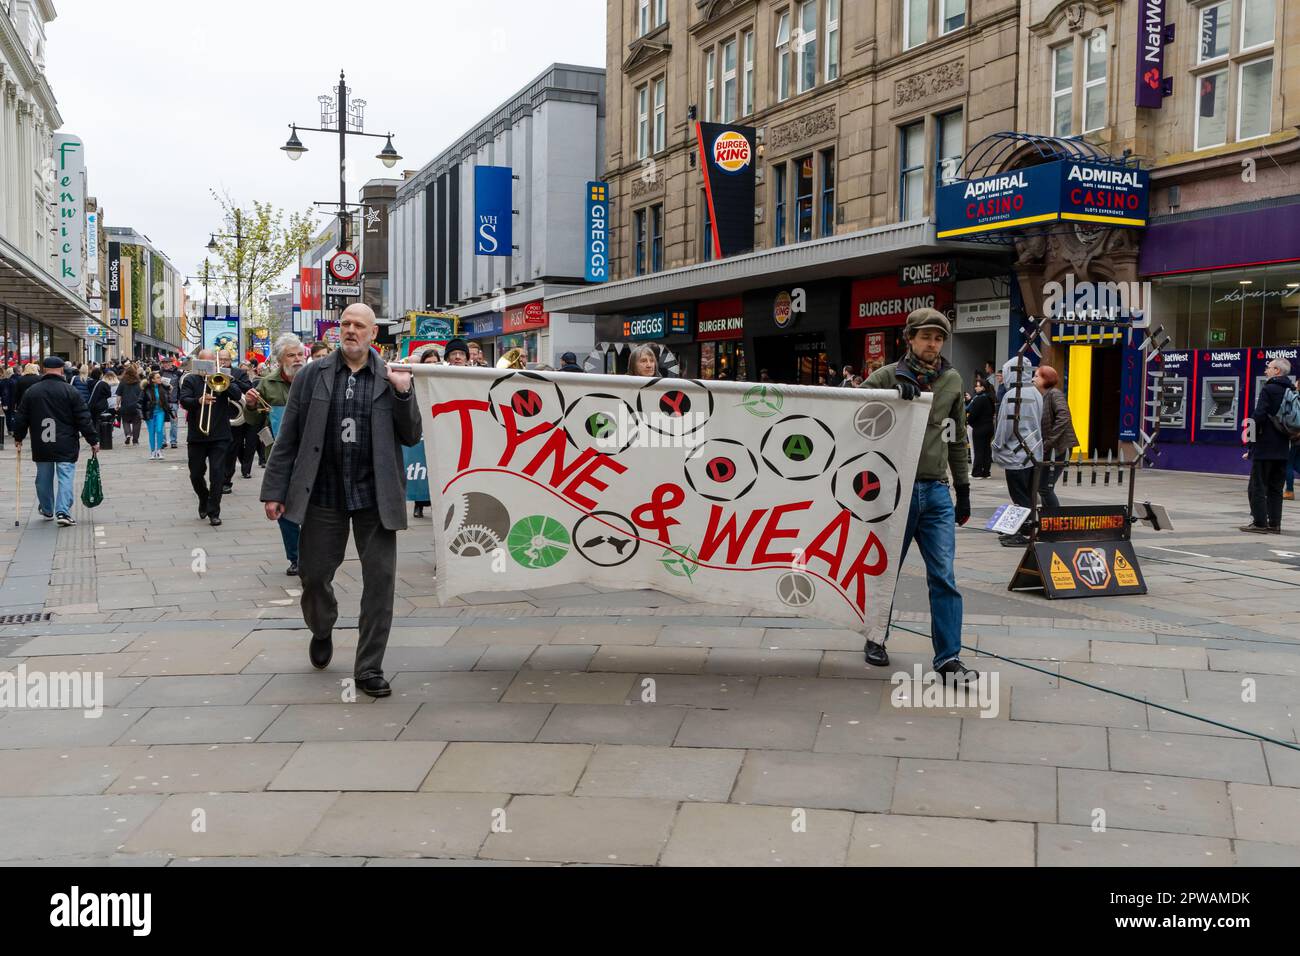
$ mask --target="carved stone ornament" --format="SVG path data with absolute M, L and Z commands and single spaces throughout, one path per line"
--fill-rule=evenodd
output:
M 1079 30 L 1082 25 L 1085 12 L 1085 7 L 1083 3 L 1074 3 L 1067 7 L 1066 14 L 1068 29 L 1073 32 Z
M 812 138 L 834 131 L 836 127 L 835 106 L 832 104 L 783 124 L 773 127 L 766 139 L 767 146 L 773 150 L 779 150 L 787 146 L 792 146 Z
M 895 84 L 894 106 L 900 107 L 925 100 L 963 86 L 965 81 L 964 59 L 959 58 L 914 75 L 900 79 Z
M 658 194 L 664 192 L 665 182 L 662 170 L 643 169 L 631 181 L 631 198 L 634 203 L 640 197 Z

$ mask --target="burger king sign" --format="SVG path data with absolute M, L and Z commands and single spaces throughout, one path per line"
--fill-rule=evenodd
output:
M 711 221 L 711 238 L 714 256 L 719 258 L 753 250 L 755 196 L 754 174 L 755 134 L 754 128 L 699 122 L 696 127 L 699 156 Z

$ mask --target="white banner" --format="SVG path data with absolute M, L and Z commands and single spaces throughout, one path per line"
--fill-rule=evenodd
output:
M 881 637 L 887 620 L 916 467 L 929 410 L 930 396 L 904 403 L 893 390 L 865 390 L 418 365 L 411 366 L 422 411 L 433 507 L 439 601 L 470 592 L 529 589 L 578 582 L 623 589 L 652 588 L 698 601 L 819 618 Z

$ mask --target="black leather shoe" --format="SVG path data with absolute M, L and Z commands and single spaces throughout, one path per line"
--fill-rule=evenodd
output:
M 297 576 L 299 573 L 299 568 L 297 562 L 291 562 L 286 571 L 286 575 L 291 576 Z
M 884 644 L 873 642 L 868 640 L 865 644 L 864 649 L 864 653 L 866 662 L 875 666 L 889 666 L 890 661 Z
M 357 681 L 357 687 L 361 689 L 366 694 L 374 698 L 387 697 L 391 695 L 391 688 L 388 682 L 381 676 L 375 676 L 366 679 Z
M 313 666 L 318 669 L 323 669 L 327 667 L 332 659 L 333 647 L 331 638 L 327 637 L 319 640 L 313 637 L 309 646 L 309 658 Z
M 223 487 L 223 494 L 229 494 L 233 493 L 233 484 L 225 484 Z
M 251 479 L 252 476 L 251 473 L 241 473 L 241 477 L 244 479 Z
M 203 519 L 208 517 L 208 513 L 205 505 L 200 505 L 198 511 L 199 518 Z
M 961 683 L 973 683 L 978 679 L 979 673 L 965 665 L 958 659 L 952 659 L 940 667 L 937 672 L 946 682 Z
M 222 519 L 217 515 L 209 515 L 208 518 L 210 525 L 214 527 L 220 526 L 222 523 Z
M 1029 542 L 1029 538 L 1022 534 L 1016 534 L 1014 535 L 1005 535 L 999 537 L 999 544 L 1004 547 L 1012 548 L 1017 547 L 1025 547 Z

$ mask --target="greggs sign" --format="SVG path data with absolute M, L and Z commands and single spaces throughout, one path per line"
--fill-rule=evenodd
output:
M 755 130 L 750 127 L 725 126 L 721 124 L 696 123 L 697 140 L 711 227 L 709 239 L 712 243 L 715 259 L 753 250 L 754 219 L 754 176 Z
M 1063 160 L 976 179 L 964 180 L 940 187 L 936 196 L 937 238 L 953 238 L 1014 229 L 1051 221 L 1076 221 L 1135 228 L 1146 226 L 1149 188 L 1149 172 L 1135 167 Z

